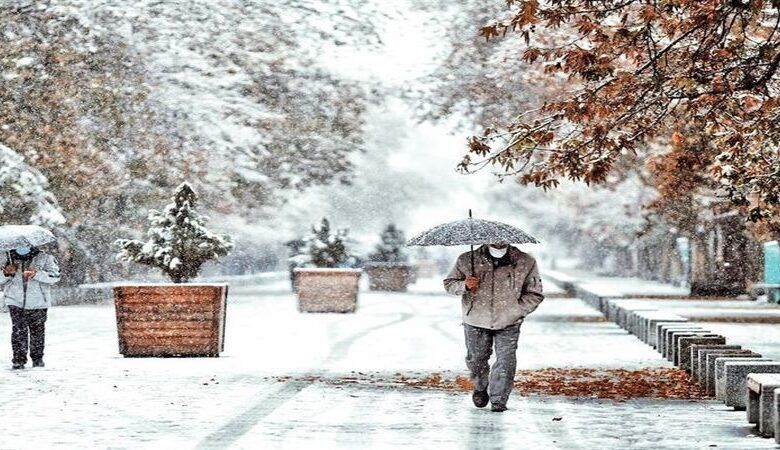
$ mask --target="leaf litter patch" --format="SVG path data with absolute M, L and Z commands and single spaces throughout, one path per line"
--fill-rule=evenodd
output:
M 619 401 L 640 398 L 694 400 L 708 398 L 706 393 L 685 371 L 675 368 L 647 368 L 634 370 L 620 369 L 558 368 L 546 368 L 537 370 L 522 370 L 517 372 L 515 378 L 515 394 L 524 396 L 543 395 L 609 399 Z M 278 382 L 288 382 L 292 381 L 343 386 L 425 389 L 455 392 L 464 392 L 473 390 L 473 384 L 469 378 L 461 375 L 443 375 L 439 372 L 428 374 L 407 374 L 397 373 L 393 375 L 353 372 L 349 375 L 333 377 L 314 375 L 265 377 Z

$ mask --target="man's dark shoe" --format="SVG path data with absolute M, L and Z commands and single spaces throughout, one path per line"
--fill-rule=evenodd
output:
M 506 405 L 498 403 L 494 403 L 492 404 L 491 405 L 491 411 L 496 412 L 503 412 L 507 410 L 507 409 Z
M 25 365 L 23 364 L 14 363 L 12 366 L 13 371 L 14 370 L 17 370 L 24 369 Z
M 487 391 L 474 391 L 472 395 L 472 399 L 475 406 L 479 408 L 485 407 L 489 401 L 489 396 Z
M 34 360 L 33 363 L 33 367 L 45 367 L 45 365 L 42 359 L 40 360 Z

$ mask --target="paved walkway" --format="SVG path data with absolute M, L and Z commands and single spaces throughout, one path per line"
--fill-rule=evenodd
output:
M 226 350 L 221 358 L 133 359 L 118 356 L 113 306 L 77 306 L 54 308 L 50 312 L 46 368 L 16 372 L 0 368 L 0 448 L 37 448 L 55 446 L 74 448 L 158 448 L 166 445 L 187 448 L 391 448 L 403 445 L 421 448 L 704 448 L 717 444 L 718 448 L 776 448 L 770 440 L 751 437 L 743 413 L 731 412 L 717 402 L 642 400 L 620 402 L 547 396 L 513 397 L 508 413 L 496 414 L 474 408 L 464 393 L 408 388 L 354 385 L 343 386 L 305 381 L 307 375 L 337 378 L 357 372 L 389 377 L 399 373 L 419 376 L 438 372 L 465 376 L 458 300 L 434 293 L 392 294 L 362 293 L 357 314 L 298 314 L 293 296 L 282 285 L 232 289 L 228 312 Z M 524 325 L 521 335 L 518 370 L 554 367 L 633 368 L 671 366 L 656 353 L 576 299 L 549 299 Z M 0 344 L 0 361 L 10 361 L 10 346 Z M 0 318 L 0 336 L 6 336 L 10 327 L 6 315 Z M 294 375 L 292 382 L 277 382 L 270 376 Z

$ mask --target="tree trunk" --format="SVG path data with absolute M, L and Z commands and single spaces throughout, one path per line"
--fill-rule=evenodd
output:
M 721 218 L 716 222 L 712 223 L 704 239 L 697 240 L 693 275 L 691 286 L 691 295 L 714 295 L 735 296 L 745 293 L 749 282 L 756 279 L 759 266 L 760 258 L 756 248 L 758 244 L 747 235 L 745 224 L 740 216 L 735 215 Z

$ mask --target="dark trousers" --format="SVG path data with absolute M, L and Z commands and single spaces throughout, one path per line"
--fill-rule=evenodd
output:
M 45 334 L 45 324 L 47 317 L 47 309 L 31 309 L 27 310 L 14 306 L 9 306 L 10 314 L 12 322 L 12 334 L 11 339 L 13 354 L 13 364 L 26 364 L 28 348 L 30 352 L 30 357 L 34 361 L 43 359 Z
M 512 390 L 517 361 L 516 356 L 517 346 L 521 324 L 519 323 L 500 330 L 492 330 L 464 324 L 465 337 L 467 350 L 466 363 L 477 391 L 488 391 L 491 403 L 506 405 L 507 401 Z M 492 367 L 489 366 L 489 359 L 493 351 L 495 346 L 496 359 Z

